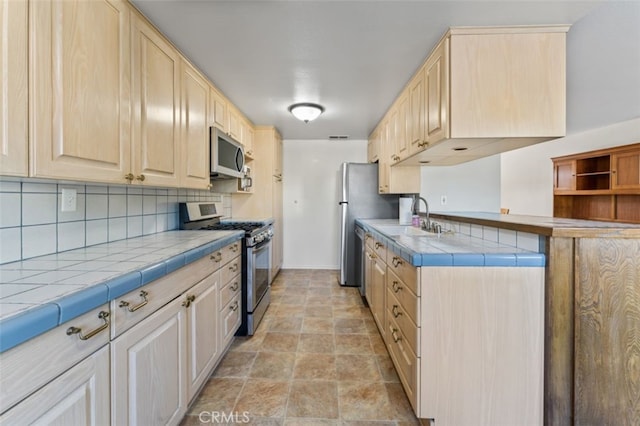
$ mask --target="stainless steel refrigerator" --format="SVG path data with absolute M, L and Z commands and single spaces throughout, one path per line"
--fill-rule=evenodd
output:
M 338 204 L 341 209 L 341 224 L 340 271 L 339 284 L 345 286 L 360 287 L 361 294 L 364 294 L 363 277 L 361 272 L 361 262 L 362 242 L 355 236 L 355 219 L 379 219 L 398 218 L 399 195 L 379 195 L 378 190 L 378 165 L 367 163 L 343 163 L 341 167 L 342 182 L 341 189 L 341 198 Z

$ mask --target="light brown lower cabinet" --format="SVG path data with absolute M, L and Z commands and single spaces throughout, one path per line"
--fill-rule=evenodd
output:
M 188 407 L 228 348 L 241 322 L 241 271 L 238 266 L 240 242 L 235 242 L 172 273 L 117 298 L 112 301 L 20 345 L 0 354 L 0 425 L 41 424 L 132 425 L 176 425 L 180 423 Z M 80 333 L 68 333 L 69 327 L 80 328 Z
M 406 394 L 417 416 L 422 419 L 433 419 L 438 426 L 515 424 L 540 425 L 543 421 L 544 304 L 544 267 L 414 267 L 387 247 L 384 316 L 379 315 L 376 300 L 376 264 L 368 260 L 370 271 L 364 286 L 372 286 L 369 303 L 376 322 L 384 321 L 384 329 L 381 333 Z M 369 243 L 366 254 L 373 257 L 373 246 Z

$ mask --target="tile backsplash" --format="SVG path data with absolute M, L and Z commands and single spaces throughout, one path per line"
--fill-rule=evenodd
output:
M 178 203 L 188 201 L 214 201 L 223 203 L 225 216 L 231 216 L 231 199 L 229 194 L 218 194 L 203 190 L 192 190 L 169 188 L 155 188 L 115 185 L 102 185 L 45 181 L 0 179 L 0 264 L 16 261 L 117 240 L 171 230 L 178 228 Z M 61 212 L 62 189 L 75 189 L 77 193 L 77 209 L 72 212 Z

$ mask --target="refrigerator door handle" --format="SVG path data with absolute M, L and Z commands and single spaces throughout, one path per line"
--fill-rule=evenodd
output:
M 346 236 L 347 228 L 347 202 L 340 202 L 342 212 L 341 217 L 341 236 L 340 259 L 340 284 L 346 284 L 347 266 L 347 234 Z
M 348 202 L 346 201 L 341 201 L 337 204 L 340 205 L 348 204 Z

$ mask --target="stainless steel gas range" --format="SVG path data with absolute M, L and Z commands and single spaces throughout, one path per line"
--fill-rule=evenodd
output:
M 242 244 L 242 263 L 243 267 L 242 280 L 242 323 L 236 335 L 253 335 L 264 315 L 270 302 L 270 292 L 271 274 L 270 270 L 272 251 L 272 243 L 273 231 L 272 220 L 262 221 L 221 221 L 222 214 L 218 213 L 221 209 L 220 203 L 204 202 L 191 202 L 187 203 L 180 203 L 179 209 L 180 219 L 180 229 L 187 230 L 242 230 L 246 232 Z

